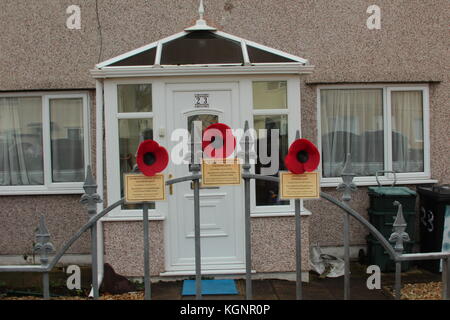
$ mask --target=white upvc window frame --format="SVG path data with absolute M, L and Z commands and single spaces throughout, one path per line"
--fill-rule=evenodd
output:
M 122 79 L 106 80 L 104 85 L 105 95 L 105 116 L 106 144 L 105 148 L 107 157 L 106 161 L 107 183 L 107 194 L 109 203 L 113 203 L 121 199 L 120 188 L 120 161 L 119 157 L 120 153 L 119 142 L 119 120 L 128 119 L 152 119 L 153 131 L 154 140 L 162 143 L 158 134 L 158 128 L 157 123 L 163 123 L 163 116 L 164 108 L 158 108 L 158 106 L 164 105 L 163 94 L 163 84 L 160 80 L 144 78 L 137 78 L 135 79 Z M 117 94 L 119 85 L 131 85 L 150 84 L 152 88 L 152 112 L 128 112 L 120 113 L 118 110 L 118 96 Z M 120 205 L 101 220 L 108 221 L 141 221 L 143 216 L 142 209 L 122 209 Z M 163 202 L 155 202 L 155 209 L 149 209 L 149 220 L 164 220 L 167 209 L 167 204 Z
M 90 131 L 89 133 L 90 115 L 88 106 L 90 103 L 88 92 L 27 92 L 23 93 L 16 93 L 0 94 L 1 98 L 26 97 L 41 97 L 42 115 L 43 154 L 44 181 L 43 185 L 6 186 L 0 186 L 0 195 L 39 195 L 62 194 L 84 194 L 83 186 L 84 182 L 67 182 L 57 183 L 52 181 L 51 137 L 50 128 L 50 100 L 55 99 L 66 99 L 81 98 L 83 102 L 83 115 L 84 157 L 85 169 L 90 163 Z
M 244 83 L 241 82 L 241 91 L 247 96 L 242 106 L 249 106 L 243 119 L 249 119 L 250 127 L 254 129 L 254 117 L 260 115 L 287 115 L 288 121 L 288 138 L 289 144 L 295 141 L 297 129 L 301 134 L 301 116 L 300 112 L 301 106 L 300 77 L 296 76 L 264 76 L 260 77 L 253 77 Z M 263 81 L 287 81 L 287 109 L 254 109 L 253 94 L 253 83 Z M 290 201 L 290 205 L 256 206 L 256 187 L 255 180 L 251 179 L 251 217 L 267 217 L 290 216 L 295 215 L 294 201 Z M 303 207 L 303 201 L 301 201 L 301 209 L 302 215 L 308 215 L 311 213 Z M 252 164 L 252 173 L 255 173 L 255 166 Z M 254 150 L 257 150 L 256 145 Z
M 391 103 L 391 93 L 397 91 L 422 91 L 423 107 L 424 170 L 423 172 L 397 173 L 397 184 L 413 184 L 436 183 L 437 181 L 431 179 L 430 150 L 430 133 L 429 120 L 430 116 L 429 103 L 429 86 L 426 84 L 393 84 L 375 85 L 371 84 L 365 85 L 356 84 L 354 85 L 319 85 L 317 88 L 317 116 L 318 138 L 318 147 L 320 151 L 322 150 L 321 119 L 321 90 L 334 89 L 381 89 L 383 93 L 383 118 L 384 140 L 384 161 L 385 165 L 384 170 L 388 171 L 392 171 L 392 144 Z M 337 187 L 342 181 L 341 177 L 325 178 L 322 175 L 322 158 L 319 167 L 321 178 L 321 187 Z M 372 186 L 377 185 L 375 176 L 361 176 L 354 178 L 354 183 L 359 186 Z M 380 185 L 391 185 L 393 181 L 392 174 L 387 173 L 379 176 Z

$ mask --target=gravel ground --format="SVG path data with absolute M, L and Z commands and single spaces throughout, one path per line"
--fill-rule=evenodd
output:
M 133 293 L 128 293 L 120 295 L 102 295 L 99 300 L 144 300 L 144 292 L 131 292 Z M 42 300 L 42 298 L 41 297 L 31 296 L 25 296 L 21 297 L 6 297 L 0 298 L 0 300 Z M 74 296 L 70 296 L 72 297 L 52 297 L 51 300 L 90 300 L 90 298 Z
M 406 300 L 442 300 L 442 282 L 429 282 L 427 283 L 423 283 L 407 284 L 403 285 L 401 292 L 401 299 Z M 387 287 L 388 291 L 393 295 L 394 295 L 393 287 Z

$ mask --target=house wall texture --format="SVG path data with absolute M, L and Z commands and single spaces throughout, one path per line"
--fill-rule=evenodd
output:
M 430 126 L 432 178 L 442 183 L 450 183 L 450 75 L 449 32 L 450 10 L 448 0 L 421 1 L 417 0 L 361 0 L 308 0 L 205 0 L 206 20 L 220 30 L 309 59 L 316 68 L 314 73 L 302 79 L 302 108 L 301 112 L 302 136 L 317 141 L 316 89 L 318 84 L 335 83 L 424 83 L 430 86 Z M 0 92 L 53 89 L 92 89 L 96 86 L 88 71 L 97 63 L 178 32 L 196 22 L 198 0 L 136 0 L 132 1 L 114 0 L 42 0 L 38 1 L 16 0 L 2 0 L 0 15 Z M 23 209 L 20 203 L 39 203 L 36 208 L 58 208 L 61 201 L 66 209 L 60 220 L 48 221 L 51 232 L 67 219 L 82 219 L 77 196 L 45 196 L 39 197 L 23 197 L 17 202 L 9 197 L 0 197 L 0 215 L 6 218 L 5 225 L 17 226 L 24 235 L 32 233 L 30 220 L 33 209 Z M 306 201 L 306 207 L 314 213 L 310 218 L 310 241 L 325 246 L 342 245 L 342 214 L 322 200 Z M 73 4 L 81 6 L 82 30 L 69 30 L 66 26 L 66 8 Z M 380 30 L 369 30 L 365 24 L 369 14 L 365 11 L 374 3 L 381 8 L 382 25 Z M 30 236 L 8 238 L 0 231 L 0 254 L 9 253 L 7 242 L 13 239 L 18 253 L 26 248 Z M 365 187 L 354 194 L 352 206 L 364 215 L 369 204 Z M 364 244 L 366 231 L 360 225 L 352 224 L 352 244 Z M 272 227 L 289 220 L 266 219 Z M 86 252 L 86 243 L 73 249 L 78 252 Z M 105 230 L 116 230 L 118 225 L 109 224 Z M 130 222 L 129 229 L 137 232 L 137 227 Z M 332 188 L 323 190 L 338 195 Z M 255 229 L 261 224 L 256 221 Z M 119 250 L 112 247 L 105 250 Z

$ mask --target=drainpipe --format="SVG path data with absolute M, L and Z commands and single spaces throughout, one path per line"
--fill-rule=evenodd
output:
M 103 122 L 104 100 L 103 94 L 104 90 L 104 85 L 103 80 L 96 80 L 96 178 L 98 187 L 97 192 L 104 199 L 104 178 L 103 171 L 104 173 L 103 144 Z M 97 239 L 97 246 L 98 278 L 98 285 L 100 286 L 103 280 L 104 272 L 104 249 L 103 226 L 101 219 L 97 223 L 97 228 L 98 232 Z M 97 205 L 97 212 L 101 212 L 104 208 L 105 200 Z M 92 288 L 88 297 L 93 297 L 93 292 Z

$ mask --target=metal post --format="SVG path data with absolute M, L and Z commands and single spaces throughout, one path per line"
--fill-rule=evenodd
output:
M 396 262 L 395 265 L 396 265 L 395 276 L 395 298 L 396 300 L 400 300 L 401 298 L 401 262 Z
M 344 268 L 344 300 L 349 300 L 350 298 L 350 238 L 349 215 L 348 213 L 344 213 L 344 259 L 345 263 Z
M 144 252 L 144 287 L 145 291 L 144 298 L 146 300 L 151 300 L 151 292 L 150 269 L 150 264 L 149 241 L 149 218 L 148 209 L 149 211 L 148 203 L 143 203 L 143 230 Z
M 443 259 L 442 260 L 442 299 L 445 300 L 450 300 L 450 269 L 449 258 L 447 257 Z
M 48 272 L 44 272 L 43 275 L 43 297 L 45 300 L 49 300 L 50 298 L 49 281 L 49 274 Z
M 296 300 L 302 300 L 302 273 L 301 269 L 302 265 L 302 260 L 301 237 L 301 203 L 299 199 L 295 199 L 295 215 L 296 237 Z
M 251 273 L 252 269 L 251 237 L 251 217 L 250 194 L 250 178 L 244 176 L 244 199 L 245 203 L 244 207 L 245 215 L 245 242 L 246 264 L 246 300 L 252 300 L 252 277 Z M 250 138 L 248 134 L 249 132 L 249 125 L 247 120 L 244 127 L 245 136 L 244 139 L 244 159 L 243 170 L 244 174 L 249 174 L 251 166 L 250 163 Z
M 92 268 L 92 281 L 93 293 L 93 297 L 96 301 L 99 297 L 98 278 L 98 277 L 97 246 L 97 225 L 96 223 L 92 225 L 91 230 L 91 254 L 92 264 L 91 262 Z
M 200 202 L 199 181 L 200 180 L 196 179 L 193 181 L 194 185 L 194 208 L 195 242 L 195 258 L 196 280 L 196 299 L 199 300 L 202 298 L 201 272 L 201 250 L 200 215 Z
M 80 203 L 87 205 L 87 209 L 90 219 L 94 219 L 97 212 L 97 204 L 102 202 L 101 197 L 96 193 L 97 189 L 97 186 L 91 170 L 91 166 L 88 164 L 86 171 L 86 178 L 83 186 L 85 193 L 81 198 Z M 96 223 L 91 226 L 91 257 L 92 273 L 92 277 L 93 299 L 99 299 L 98 276 L 97 235 L 97 225 Z
M 347 211 L 346 213 L 345 211 L 343 219 L 343 225 L 344 255 L 344 300 L 350 300 L 350 217 Z M 356 191 L 356 186 L 353 182 L 354 177 L 357 176 L 353 172 L 351 157 L 351 153 L 348 153 L 341 175 L 343 182 L 338 186 L 337 190 L 343 191 L 342 200 L 348 203 L 351 199 L 351 193 Z
M 252 265 L 251 242 L 251 224 L 250 201 L 250 179 L 246 178 L 244 181 L 245 187 L 244 185 L 245 191 L 245 233 L 246 269 L 246 300 L 252 300 L 252 278 L 251 273 Z

